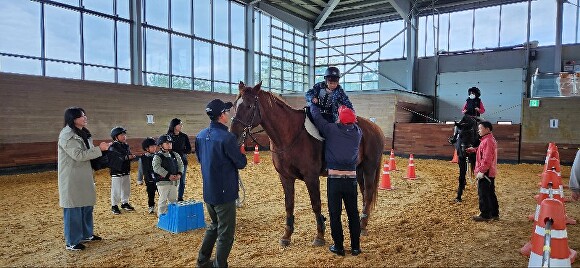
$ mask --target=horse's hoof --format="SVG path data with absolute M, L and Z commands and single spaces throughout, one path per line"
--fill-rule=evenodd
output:
M 316 238 L 313 241 L 313 246 L 323 246 L 325 245 L 325 241 L 324 239 Z
M 290 245 L 290 239 L 280 239 L 280 245 L 284 247 L 286 247 Z
M 368 236 L 368 231 L 365 229 L 361 229 L 361 234 L 360 232 L 361 236 Z

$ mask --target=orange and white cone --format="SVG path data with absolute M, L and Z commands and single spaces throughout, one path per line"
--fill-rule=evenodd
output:
M 540 205 L 542 201 L 548 198 L 551 190 L 553 198 L 563 202 L 565 201 L 563 187 L 561 177 L 554 170 L 543 173 L 540 191 L 538 195 L 534 196 L 537 202 L 536 210 L 534 215 L 529 215 L 528 218 L 531 221 L 537 221 L 539 215 Z M 571 218 L 566 214 L 566 224 L 574 225 L 578 222 Z M 549 189 L 551 183 L 551 189 Z
M 415 172 L 414 159 L 413 154 L 410 154 L 408 167 L 407 171 L 407 175 L 404 178 L 406 179 L 413 180 L 417 179 Z
M 458 151 L 454 150 L 454 154 L 452 160 L 448 162 L 454 163 L 458 163 L 458 157 L 457 152 Z
M 394 151 L 392 148 L 390 152 L 389 165 L 390 171 L 396 171 L 397 169 L 395 159 Z
M 556 199 L 550 198 L 546 198 L 541 205 L 539 219 L 532 235 L 531 243 L 532 245 L 528 267 L 570 267 L 575 260 L 577 253 L 568 246 L 564 206 L 562 202 Z M 543 263 L 543 257 L 544 251 L 549 254 L 549 258 L 548 263 Z M 545 244 L 546 234 L 550 236 L 550 244 Z
M 554 143 L 550 143 L 548 147 L 547 154 L 544 167 L 543 172 L 538 175 L 542 177 L 542 173 L 553 169 L 553 168 L 559 173 L 561 172 L 560 161 L 559 155 L 558 148 Z
M 390 174 L 390 170 L 389 165 L 386 160 L 383 166 L 383 168 L 382 179 L 380 184 L 379 189 L 384 190 L 392 190 L 395 188 L 391 186 Z
M 245 144 L 242 144 L 240 147 L 240 152 L 243 154 L 247 153 L 246 152 L 245 148 Z
M 260 162 L 260 157 L 258 147 L 258 145 L 255 145 L 255 148 L 253 158 L 253 163 L 255 164 L 259 164 Z

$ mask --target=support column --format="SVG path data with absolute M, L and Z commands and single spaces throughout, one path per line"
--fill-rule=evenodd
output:
M 557 9 L 556 10 L 556 34 L 554 50 L 554 72 L 558 73 L 562 71 L 562 39 L 563 17 L 563 0 L 556 0 Z
M 245 36 L 245 41 L 247 50 L 245 60 L 246 58 L 246 62 L 245 83 L 249 86 L 255 86 L 254 69 L 254 59 L 255 55 L 254 50 L 254 17 L 253 15 L 254 5 L 246 5 L 245 12 L 246 31 Z
M 407 22 L 407 28 L 406 51 L 407 66 L 406 81 L 406 89 L 409 91 L 414 91 L 415 87 L 415 73 L 417 58 L 417 30 L 418 20 L 411 10 L 409 19 Z
M 143 53 L 142 48 L 142 23 L 141 12 L 140 12 L 142 8 L 140 0 L 130 0 L 130 18 L 132 22 L 130 30 L 130 52 L 131 84 L 136 85 L 143 85 L 142 74 L 142 57 Z

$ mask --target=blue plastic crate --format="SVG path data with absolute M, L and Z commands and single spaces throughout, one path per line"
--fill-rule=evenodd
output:
M 195 200 L 191 200 L 187 201 L 183 201 L 168 205 L 168 212 L 160 216 L 158 222 L 158 227 L 164 230 L 174 233 L 178 233 L 201 228 L 205 227 L 205 223 L 203 207 L 203 203 Z

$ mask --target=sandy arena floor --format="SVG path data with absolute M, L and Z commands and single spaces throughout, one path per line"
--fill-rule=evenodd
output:
M 378 201 L 369 224 L 369 235 L 362 238 L 363 255 L 339 257 L 328 252 L 328 247 L 332 242 L 328 220 L 326 232 L 327 245 L 323 247 L 312 247 L 311 242 L 315 234 L 315 223 L 304 183 L 298 181 L 296 185 L 297 194 L 295 231 L 291 245 L 285 248 L 278 244 L 284 228 L 284 206 L 282 188 L 268 153 L 261 153 L 263 164 L 256 165 L 250 164 L 241 173 L 247 191 L 244 206 L 238 210 L 238 222 L 234 246 L 229 259 L 230 266 L 239 267 L 257 266 L 312 267 L 347 266 L 371 267 L 378 266 L 429 266 L 433 267 L 452 266 L 471 267 L 496 266 L 527 266 L 528 258 L 520 255 L 519 250 L 530 238 L 533 224 L 527 221 L 527 215 L 532 214 L 536 206 L 533 196 L 538 193 L 540 179 L 537 175 L 542 169 L 542 165 L 500 165 L 496 188 L 500 205 L 501 220 L 487 223 L 475 223 L 470 218 L 478 213 L 476 186 L 468 182 L 463 204 L 455 204 L 451 202 L 455 195 L 458 166 L 447 161 L 414 159 L 419 180 L 409 181 L 401 179 L 405 171 L 390 173 L 395 191 L 379 191 Z M 69 252 L 64 249 L 62 210 L 58 205 L 57 172 L 48 172 L 10 176 L 0 176 L 0 194 L 3 204 L 0 222 L 0 266 L 88 266 L 93 267 L 116 266 L 194 266 L 203 233 L 203 229 L 175 234 L 156 228 L 156 216 L 147 214 L 145 187 L 135 184 L 136 169 L 133 165 L 131 202 L 136 208 L 136 212 L 125 212 L 116 216 L 110 212 L 110 178 L 106 170 L 98 172 L 96 178 L 98 200 L 95 209 L 95 233 L 103 237 L 104 241 L 88 243 L 85 252 Z M 200 167 L 194 159 L 189 167 L 186 198 L 202 199 Z M 570 248 L 580 251 L 580 225 L 567 226 Z M 567 214 L 576 219 L 580 219 L 580 202 L 566 203 Z M 326 182 L 322 179 L 323 212 L 327 217 L 326 196 Z M 407 159 L 397 158 L 397 168 L 406 170 Z M 563 167 L 564 184 L 568 183 L 570 167 Z M 343 226 L 346 226 L 346 217 L 343 213 Z M 579 260 L 572 267 L 580 267 Z M 345 247 L 349 248 L 347 237 Z

